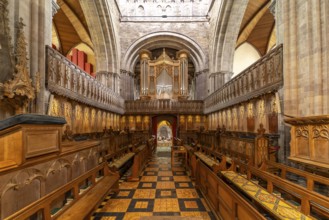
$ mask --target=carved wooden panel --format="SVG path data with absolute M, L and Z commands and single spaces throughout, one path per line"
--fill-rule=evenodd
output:
M 314 116 L 288 119 L 284 121 L 292 125 L 291 131 L 290 154 L 290 159 L 295 161 L 304 163 L 309 164 L 313 166 L 318 166 L 328 168 L 329 166 L 329 115 L 324 115 L 320 116 Z
M 247 131 L 250 132 L 254 132 L 255 130 L 255 117 L 248 117 L 247 120 Z
M 306 158 L 310 158 L 309 139 L 309 130 L 308 126 L 300 126 L 296 127 L 295 135 L 296 145 L 297 146 L 296 151 L 296 156 Z
M 26 158 L 28 158 L 45 154 L 54 152 L 59 151 L 60 139 L 60 131 L 59 129 L 55 129 L 43 128 L 42 130 L 38 130 L 34 129 L 29 131 L 26 131 L 25 134 L 26 154 Z

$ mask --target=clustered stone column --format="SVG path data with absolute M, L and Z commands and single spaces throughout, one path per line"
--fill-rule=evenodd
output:
M 96 78 L 97 80 L 110 89 L 114 92 L 118 94 L 120 91 L 119 82 L 120 78 L 117 73 L 113 73 L 105 71 L 99 71 L 98 73 L 97 71 Z
M 134 98 L 134 80 L 133 73 L 130 72 L 125 70 L 121 70 L 121 78 L 120 83 L 121 87 L 121 91 L 120 93 L 122 97 L 126 100 L 133 100 Z
M 220 72 L 211 73 L 209 77 L 210 79 L 210 93 L 212 93 L 219 89 L 220 88 L 227 82 L 230 80 L 233 74 L 233 72 L 229 71 L 218 71 Z
M 329 27 L 329 1 L 325 0 L 293 0 L 289 1 L 283 0 L 277 0 L 275 9 L 276 13 L 277 28 L 278 38 L 283 40 L 284 48 L 283 61 L 284 59 L 284 111 L 286 115 L 297 116 L 311 116 L 328 114 L 329 104 L 329 80 L 328 76 L 329 72 Z

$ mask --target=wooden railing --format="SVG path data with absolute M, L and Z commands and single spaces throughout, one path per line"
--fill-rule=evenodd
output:
M 125 114 L 138 113 L 149 114 L 166 113 L 171 113 L 176 114 L 180 113 L 187 114 L 203 114 L 203 101 L 189 100 L 177 100 L 163 99 L 160 99 L 156 100 L 144 100 L 126 101 L 125 104 L 126 109 Z
M 47 81 L 48 89 L 53 93 L 69 98 L 91 106 L 120 114 L 124 113 L 124 102 L 123 98 L 119 95 L 79 68 L 78 66 L 71 62 L 65 57 L 55 50 L 47 46 Z
M 228 82 L 222 87 L 207 97 L 204 104 L 205 110 L 205 114 L 207 114 L 233 105 L 246 101 L 250 99 L 270 92 L 277 91 L 279 87 L 283 86 L 283 66 L 282 57 L 283 49 L 282 44 L 274 49 L 255 63 L 238 75 Z

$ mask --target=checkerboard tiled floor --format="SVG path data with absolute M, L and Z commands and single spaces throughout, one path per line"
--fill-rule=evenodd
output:
M 94 214 L 93 220 L 107 220 L 111 219 L 115 220 L 138 219 L 143 216 L 171 216 L 200 217 L 200 219 L 215 219 L 199 191 L 195 189 L 194 184 L 190 179 L 184 168 L 176 164 L 172 168 L 170 162 L 171 158 L 163 157 L 153 157 L 148 163 L 146 167 L 141 174 L 139 182 L 126 182 L 124 176 L 121 181 L 119 192 L 108 196 Z

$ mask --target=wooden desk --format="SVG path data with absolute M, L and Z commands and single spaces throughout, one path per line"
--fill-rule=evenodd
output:
M 268 211 L 280 219 L 301 220 L 310 220 L 313 219 L 303 214 L 286 202 L 270 193 L 258 185 L 250 181 L 244 177 L 237 173 L 233 171 L 221 171 L 224 177 L 228 179 L 236 186 L 257 202 L 257 203 L 263 207 Z
M 185 167 L 187 167 L 187 151 L 185 147 L 181 146 L 174 146 L 173 148 L 172 146 L 171 153 L 171 165 L 175 164 L 174 163 L 175 155 L 178 154 L 183 154 L 185 159 L 184 164 L 185 162 Z

